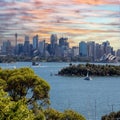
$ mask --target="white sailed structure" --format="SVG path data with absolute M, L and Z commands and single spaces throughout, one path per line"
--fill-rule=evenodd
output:
M 89 72 L 87 72 L 87 76 L 83 79 L 86 80 L 91 80 L 93 79 L 89 76 Z

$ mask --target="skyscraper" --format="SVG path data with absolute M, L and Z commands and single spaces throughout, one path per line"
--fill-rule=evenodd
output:
M 44 56 L 45 54 L 45 40 L 41 41 L 39 43 L 39 51 L 41 56 Z
M 103 42 L 102 44 L 104 48 L 104 54 L 107 54 L 107 47 L 110 46 L 110 45 L 109 41 L 105 41 L 107 42 Z
M 60 46 L 65 46 L 69 47 L 69 43 L 67 42 L 68 40 L 68 38 L 64 37 L 66 38 L 62 37 L 59 39 L 59 46 L 62 47 Z
M 50 39 L 51 43 L 51 55 L 55 55 L 55 49 L 57 45 L 57 35 L 56 34 L 52 34 Z
M 92 61 L 95 61 L 96 57 L 96 45 L 94 41 L 91 41 L 87 43 L 88 51 L 88 57 L 90 57 Z
M 2 46 L 1 49 L 2 54 L 8 55 L 12 54 L 12 48 L 11 43 L 8 39 L 7 41 L 4 41 Z
M 15 33 L 15 46 L 17 46 L 17 37 L 18 37 L 17 33 Z
M 33 37 L 33 48 L 34 50 L 38 50 L 38 35 L 37 35 Z
M 30 54 L 30 49 L 29 36 L 25 36 L 24 47 L 23 46 L 24 55 L 25 55 L 29 56 Z
M 79 55 L 82 57 L 87 57 L 88 56 L 88 52 L 87 43 L 83 41 L 82 40 L 79 44 Z
M 15 54 L 16 56 L 18 53 L 17 41 L 17 37 L 18 37 L 17 33 L 15 33 L 15 52 L 14 50 Z

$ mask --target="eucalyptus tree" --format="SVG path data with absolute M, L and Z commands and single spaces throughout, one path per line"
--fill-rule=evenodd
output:
M 8 93 L 11 97 L 13 101 L 17 101 L 24 98 L 25 99 L 26 99 L 27 104 L 30 105 L 30 106 L 35 104 L 39 106 L 40 107 L 48 106 L 50 104 L 49 97 L 49 93 L 50 87 L 48 83 L 44 80 L 36 75 L 32 69 L 28 68 L 18 68 L 20 69 L 6 70 L 0 70 L 0 84 L 1 82 L 0 86 L 2 86 L 4 90 L 4 91 L 8 92 Z

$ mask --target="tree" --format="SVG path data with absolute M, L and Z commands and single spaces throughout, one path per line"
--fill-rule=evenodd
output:
M 6 70 L 0 70 L 0 81 L 2 81 L 3 85 L 3 89 L 7 92 L 8 92 L 11 97 L 13 101 L 19 101 L 21 99 L 25 98 L 27 103 L 27 104 L 31 106 L 32 105 L 36 102 L 37 106 L 38 104 L 40 108 L 41 107 L 49 105 L 50 101 L 49 103 L 49 93 L 50 87 L 48 83 L 41 78 L 36 75 L 33 71 L 32 69 L 28 68 L 18 68 L 20 69 Z
M 34 120 L 35 118 L 34 113 L 33 115 L 32 111 L 27 108 L 27 105 L 26 105 L 24 100 L 20 100 L 16 102 L 15 101 L 11 101 L 11 98 L 7 95 L 9 94 L 5 93 L 1 88 L 0 90 L 0 120 Z
M 44 111 L 44 112 L 46 119 L 47 120 L 62 120 L 61 117 L 62 117 L 62 113 L 54 109 L 50 108 L 49 108 Z
M 64 112 L 61 120 L 86 120 L 83 116 L 76 112 L 72 110 L 65 110 Z
M 7 70 L 3 69 L 5 70 L 0 69 L 0 120 L 85 120 L 85 118 L 83 116 L 76 112 L 71 110 L 67 110 L 64 112 L 63 113 L 58 111 L 51 108 L 44 109 L 44 105 L 45 106 L 49 105 L 49 93 L 50 87 L 47 82 L 46 82 L 35 74 L 32 69 L 28 68 L 18 68 L 20 69 Z
M 102 116 L 101 120 L 119 120 L 120 118 L 120 111 L 116 112 L 111 112 L 110 114 Z
M 82 115 L 72 110 L 65 110 L 64 112 L 60 112 L 51 108 L 48 109 L 44 111 L 44 112 L 46 119 L 47 120 L 86 120 Z

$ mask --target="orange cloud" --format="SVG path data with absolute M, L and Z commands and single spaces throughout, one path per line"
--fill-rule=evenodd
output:
M 74 2 L 72 3 L 81 4 L 87 4 L 94 5 L 98 5 L 111 4 L 120 4 L 120 1 L 118 0 L 119 1 L 115 0 L 71 0 Z

